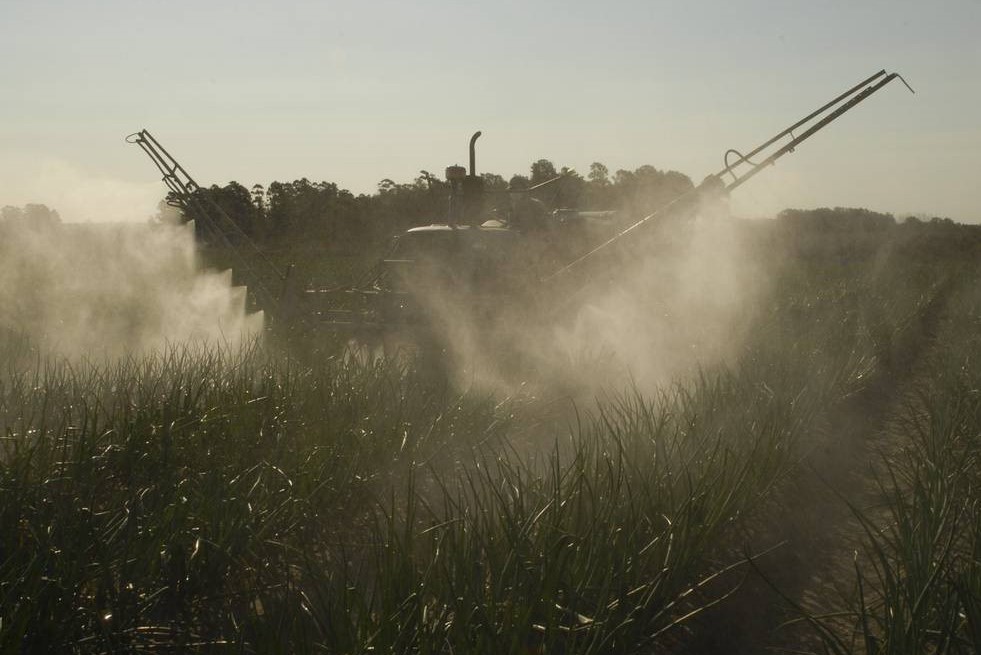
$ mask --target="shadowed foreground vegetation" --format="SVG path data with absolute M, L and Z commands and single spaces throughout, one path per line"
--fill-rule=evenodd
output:
M 800 647 L 855 653 L 976 652 L 981 644 L 980 483 L 977 458 L 980 423 L 978 241 L 973 231 L 917 226 L 864 240 L 746 225 L 754 249 L 789 254 L 767 260 L 773 288 L 748 309 L 754 325 L 736 354 L 654 391 L 625 384 L 569 397 L 536 380 L 508 396 L 450 385 L 418 358 L 374 359 L 343 351 L 299 359 L 286 350 L 256 344 L 236 353 L 178 347 L 156 355 L 114 361 L 62 361 L 39 354 L 27 339 L 5 334 L 0 346 L 0 652 L 125 652 L 140 651 L 383 653 L 635 653 L 685 650 L 722 624 L 702 618 L 749 605 L 775 629 L 788 616 Z M 808 552 L 809 543 L 779 538 L 771 523 L 819 451 L 825 464 L 861 473 L 870 461 L 862 447 L 836 442 L 842 412 L 873 399 L 886 407 L 882 418 L 861 424 L 869 443 L 878 445 L 870 494 L 838 498 L 830 487 L 820 503 L 840 503 L 864 528 L 839 547 L 860 552 L 839 595 L 775 585 L 786 613 L 778 617 L 748 581 L 772 552 Z M 735 653 L 768 642 L 768 634 L 716 639 Z M 814 563 L 813 576 L 830 575 Z

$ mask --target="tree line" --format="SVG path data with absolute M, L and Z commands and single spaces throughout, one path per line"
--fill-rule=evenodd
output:
M 878 212 L 863 208 L 834 207 L 836 208 L 796 209 L 787 208 L 777 215 L 777 219 L 785 226 L 798 231 L 811 231 L 822 232 L 837 231 L 870 232 L 881 231 L 895 226 L 899 223 L 893 214 Z M 956 223 L 950 218 L 937 216 L 926 218 L 909 215 L 904 220 L 904 225 L 913 226 L 927 225 L 938 226 L 951 226 Z
M 424 169 L 412 181 L 399 183 L 387 178 L 380 181 L 374 193 L 356 195 L 332 182 L 313 182 L 307 178 L 247 187 L 235 181 L 198 190 L 199 199 L 215 202 L 234 223 L 236 231 L 261 244 L 273 245 L 301 240 L 313 241 L 327 248 L 341 251 L 364 247 L 364 243 L 382 240 L 415 226 L 445 221 L 450 183 Z M 621 169 L 611 174 L 605 165 L 594 161 L 585 177 L 566 167 L 557 167 L 545 158 L 531 163 L 528 174 L 516 174 L 507 179 L 495 173 L 483 173 L 487 210 L 507 206 L 512 195 L 562 175 L 560 180 L 535 195 L 548 209 L 617 210 L 627 221 L 649 214 L 693 187 L 692 179 L 680 172 L 643 165 L 632 171 Z M 894 215 L 861 208 L 784 209 L 777 216 L 777 223 L 797 233 L 878 232 L 899 224 Z M 57 211 L 42 204 L 28 204 L 22 207 L 6 206 L 0 208 L 0 225 L 10 229 L 22 226 L 38 229 L 57 226 L 62 222 Z M 194 218 L 166 204 L 177 200 L 172 194 L 162 201 L 153 222 L 182 222 Z M 901 223 L 910 227 L 948 227 L 956 224 L 948 217 L 906 216 Z
M 22 207 L 17 207 L 8 205 L 0 208 L 0 226 L 6 226 L 10 228 L 27 227 L 39 229 L 44 229 L 58 225 L 62 222 L 59 213 L 43 204 L 29 203 Z
M 273 182 L 266 185 L 254 184 L 250 189 L 236 181 L 197 190 L 200 199 L 214 201 L 234 223 L 236 231 L 259 243 L 270 244 L 300 240 L 316 240 L 328 247 L 343 250 L 359 247 L 367 241 L 382 239 L 415 226 L 445 221 L 450 187 L 447 181 L 423 169 L 412 181 L 400 183 L 387 178 L 378 182 L 376 193 L 356 195 L 332 182 L 314 182 L 306 178 L 288 182 Z M 585 177 L 567 167 L 557 167 L 546 158 L 530 164 L 528 175 L 516 174 L 507 179 L 495 173 L 483 173 L 487 211 L 509 204 L 511 194 L 523 191 L 561 175 L 561 179 L 535 194 L 549 208 L 573 208 L 585 210 L 617 210 L 631 216 L 646 215 L 694 186 L 689 176 L 672 170 L 663 171 L 647 164 L 634 170 L 617 170 L 613 175 L 605 165 L 595 161 Z M 195 217 L 166 211 L 163 201 L 157 221 L 188 220 Z M 171 194 L 166 200 L 173 203 L 178 199 Z

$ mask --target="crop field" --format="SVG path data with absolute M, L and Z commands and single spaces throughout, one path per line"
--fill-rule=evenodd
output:
M 379 354 L 350 348 L 339 336 L 317 335 L 313 345 L 261 338 L 219 349 L 174 343 L 151 353 L 110 359 L 60 357 L 13 330 L 0 333 L 0 653 L 42 652 L 373 653 L 758 653 L 770 648 L 819 653 L 977 653 L 981 648 L 981 239 L 972 226 L 899 225 L 876 235 L 795 234 L 761 223 L 738 232 L 766 285 L 740 303 L 731 322 L 742 326 L 723 356 L 689 362 L 653 379 L 607 372 L 589 355 L 563 363 L 562 381 L 538 374 L 514 385 L 461 383 L 418 353 Z

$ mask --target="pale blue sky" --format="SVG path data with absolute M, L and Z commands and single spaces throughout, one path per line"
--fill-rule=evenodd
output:
M 852 205 L 890 211 L 949 215 L 960 221 L 981 222 L 981 2 L 656 2 L 382 2 L 148 2 L 144 1 L 60 2 L 0 0 L 0 205 L 46 202 L 70 219 L 145 218 L 164 189 L 153 167 L 138 149 L 122 142 L 127 133 L 148 127 L 203 184 L 234 180 L 247 184 L 303 177 L 333 181 L 355 192 L 370 192 L 383 177 L 407 182 L 423 168 L 435 172 L 465 159 L 469 133 L 482 129 L 477 168 L 509 176 L 542 156 L 584 172 L 597 159 L 613 170 L 646 164 L 679 170 L 698 180 L 719 168 L 725 148 L 747 149 L 880 68 L 901 72 L 918 92 L 913 97 L 896 81 L 735 194 L 732 207 L 742 215 L 769 215 L 785 207 Z

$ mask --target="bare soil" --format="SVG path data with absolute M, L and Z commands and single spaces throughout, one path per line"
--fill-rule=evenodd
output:
M 732 595 L 703 613 L 687 627 L 691 635 L 682 651 L 702 654 L 723 653 L 734 655 L 774 652 L 823 653 L 815 631 L 802 618 L 803 613 L 819 616 L 846 609 L 854 593 L 855 569 L 863 531 L 852 508 L 874 515 L 880 498 L 873 470 L 884 454 L 902 449 L 904 439 L 895 428 L 898 418 L 912 400 L 916 386 L 927 382 L 924 364 L 933 346 L 953 285 L 949 283 L 941 287 L 892 346 L 880 355 L 876 374 L 862 392 L 831 408 L 812 431 L 812 440 L 797 472 L 772 494 L 770 502 L 743 533 L 744 552 L 728 552 L 729 562 L 741 557 L 747 562 L 736 576 L 730 575 L 706 593 L 706 601 L 739 585 Z M 835 626 L 846 638 L 854 627 L 844 618 Z

